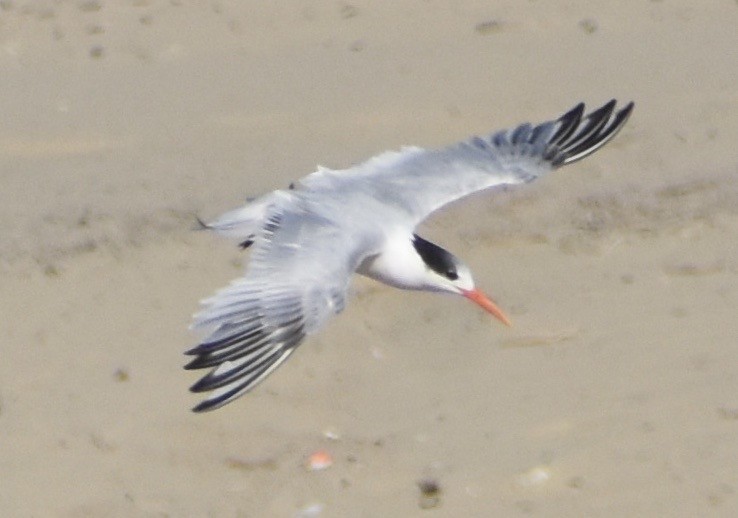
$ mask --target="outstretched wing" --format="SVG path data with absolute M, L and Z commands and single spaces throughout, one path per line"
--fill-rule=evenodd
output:
M 373 192 L 373 196 L 402 207 L 409 213 L 417 224 L 434 211 L 451 202 L 478 191 L 500 186 L 530 182 L 555 168 L 577 161 L 591 154 L 611 140 L 623 126 L 632 112 L 633 102 L 615 113 L 616 100 L 611 101 L 585 116 L 583 102 L 556 120 L 537 125 L 523 124 L 514 129 L 501 131 L 484 138 L 476 137 L 441 150 L 426 150 L 419 148 L 405 148 L 398 152 L 386 152 L 345 171 L 320 170 L 302 180 L 302 186 L 315 189 L 339 189 L 342 183 L 362 184 L 363 189 Z
M 318 215 L 302 210 L 285 210 L 277 206 L 272 208 L 263 227 L 255 238 L 254 249 L 246 276 L 234 281 L 211 298 L 203 301 L 204 309 L 195 316 L 192 329 L 204 331 L 206 336 L 200 344 L 186 353 L 196 357 L 184 368 L 189 369 L 212 368 L 210 372 L 191 387 L 192 392 L 211 392 L 206 399 L 193 409 L 197 412 L 215 409 L 235 399 L 250 390 L 277 368 L 295 349 L 306 335 L 319 329 L 329 317 L 343 309 L 350 276 L 362 258 L 362 244 L 339 227 Z M 316 241 L 321 246 L 309 246 Z

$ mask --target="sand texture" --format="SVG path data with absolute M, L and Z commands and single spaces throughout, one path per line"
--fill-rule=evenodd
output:
M 738 516 L 738 3 L 734 0 L 552 0 L 348 2 L 328 1 L 4 0 L 0 2 L 0 222 L 0 313 L 3 322 L 0 370 L 0 508 L 2 516 L 495 517 Z M 198 374 L 184 371 L 184 350 L 196 342 L 187 327 L 199 301 L 241 274 L 249 255 L 205 233 L 192 231 L 196 215 L 208 219 L 324 166 L 342 169 L 382 151 L 410 144 L 433 148 L 514 125 L 555 118 L 581 100 L 594 108 L 612 98 L 637 102 L 634 115 L 618 138 L 590 158 L 524 187 L 473 198 L 432 217 L 419 232 L 465 259 L 479 284 L 504 307 L 515 323 L 509 330 L 461 298 L 398 291 L 357 277 L 347 309 L 251 394 L 211 414 L 189 412 L 199 399 L 187 390 Z M 310 454 L 327 451 L 334 463 L 323 471 L 305 469 Z

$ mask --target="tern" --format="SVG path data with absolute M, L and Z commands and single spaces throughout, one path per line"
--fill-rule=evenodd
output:
M 511 322 L 494 302 L 476 287 L 469 268 L 455 255 L 414 233 L 417 226 L 433 212 L 454 201 L 478 191 L 531 182 L 549 172 L 590 155 L 610 141 L 625 124 L 635 106 L 631 102 L 617 112 L 615 99 L 586 115 L 583 102 L 555 120 L 534 126 L 527 123 L 483 137 L 476 137 L 436 151 L 407 146 L 398 151 L 385 152 L 345 170 L 322 168 L 284 189 L 268 193 L 208 223 L 201 223 L 202 228 L 236 239 L 243 249 L 253 247 L 246 274 L 201 303 L 204 308 L 195 316 L 191 328 L 202 333 L 202 342 L 185 353 L 194 357 L 185 369 L 212 369 L 190 388 L 194 393 L 210 392 L 192 411 L 198 412 L 217 409 L 251 390 L 284 362 L 308 334 L 318 331 L 331 316 L 343 310 L 352 273 L 358 273 L 397 288 L 458 294 L 472 301 L 507 325 Z

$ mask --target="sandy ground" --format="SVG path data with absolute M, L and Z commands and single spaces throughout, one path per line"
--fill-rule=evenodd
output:
M 5 1 L 0 2 L 0 177 L 0 312 L 3 321 L 0 372 L 0 508 L 4 516 L 714 516 L 738 516 L 738 30 L 736 0 L 375 2 L 287 1 L 261 3 L 161 1 Z M 198 301 L 239 274 L 248 255 L 192 229 L 195 213 L 208 218 L 312 171 L 317 163 L 341 168 L 402 144 L 438 146 L 514 124 L 556 117 L 581 99 L 595 106 L 613 97 L 637 102 L 635 114 L 617 140 L 589 159 L 525 188 L 474 199 L 432 218 L 422 233 L 466 259 L 479 282 L 508 310 L 516 325 L 508 330 L 456 297 L 400 292 L 357 278 L 352 304 L 256 391 L 217 412 L 197 416 L 188 410 L 199 400 L 186 391 L 197 375 L 182 370 L 182 351 L 194 343 L 186 327 Z M 333 455 L 333 466 L 317 473 L 304 469 L 305 457 L 321 448 Z M 421 498 L 420 481 L 438 483 L 436 497 Z

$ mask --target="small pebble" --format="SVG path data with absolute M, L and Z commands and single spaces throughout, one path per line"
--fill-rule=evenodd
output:
M 307 469 L 311 471 L 317 471 L 326 469 L 330 467 L 333 463 L 333 459 L 331 454 L 325 450 L 318 450 L 310 455 L 307 460 L 306 465 Z
M 296 513 L 295 518 L 312 518 L 317 517 L 321 515 L 323 511 L 325 506 L 321 503 L 313 503 L 306 506 L 301 509 Z
M 475 27 L 475 31 L 480 34 L 485 35 L 498 33 L 502 31 L 503 27 L 503 22 L 496 20 L 490 20 L 484 22 L 478 23 Z
M 516 478 L 518 485 L 524 487 L 528 487 L 539 486 L 547 482 L 551 479 L 551 469 L 545 466 L 538 466 L 532 468 L 521 474 Z
M 440 484 L 434 479 L 427 478 L 419 481 L 418 484 L 420 491 L 419 505 L 421 509 L 431 509 L 439 506 L 441 502 L 441 491 Z
M 102 58 L 104 55 L 104 48 L 100 46 L 93 46 L 90 50 L 90 57 L 96 59 Z
M 128 371 L 124 368 L 119 368 L 114 371 L 113 376 L 114 380 L 118 382 L 124 382 L 129 381 L 130 377 Z
M 331 427 L 327 428 L 323 431 L 323 436 L 327 439 L 333 441 L 339 441 L 341 438 L 340 433 L 335 429 Z
M 595 19 L 590 18 L 586 18 L 579 22 L 579 26 L 585 33 L 590 34 L 595 33 L 598 29 L 598 24 Z

